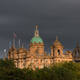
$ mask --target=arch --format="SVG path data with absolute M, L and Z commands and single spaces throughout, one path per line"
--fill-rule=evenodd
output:
M 58 48 L 58 55 L 60 55 L 60 50 Z

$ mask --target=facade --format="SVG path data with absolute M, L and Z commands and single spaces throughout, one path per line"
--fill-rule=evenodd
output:
M 26 48 L 22 47 L 18 49 L 15 48 L 14 43 L 12 46 L 9 50 L 8 55 L 8 59 L 14 60 L 14 62 L 16 66 L 17 67 L 22 69 L 23 68 L 30 68 L 34 69 L 37 68 L 42 69 L 40 68 L 48 67 L 54 64 L 55 63 L 63 62 L 67 61 L 68 62 L 73 60 L 72 56 L 72 52 L 71 51 L 67 51 L 63 53 L 63 51 L 64 47 L 58 39 L 58 37 L 56 37 L 56 39 L 51 47 L 51 53 L 49 54 L 48 55 L 44 49 L 45 48 L 44 43 L 44 42 L 40 36 L 39 34 L 38 25 L 36 25 L 36 29 L 34 35 L 34 36 L 30 42 L 29 49 L 24 49 Z

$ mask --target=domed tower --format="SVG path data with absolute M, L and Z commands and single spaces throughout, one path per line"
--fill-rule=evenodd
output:
M 56 56 L 54 57 L 58 56 L 62 56 L 63 54 L 63 48 L 64 48 L 60 41 L 59 42 L 58 37 L 56 37 L 56 39 L 54 43 L 53 42 L 53 46 L 51 46 L 51 56 Z
M 39 34 L 38 25 L 36 25 L 36 29 L 34 35 L 35 36 L 31 39 L 30 44 L 30 53 L 32 54 L 43 55 L 44 53 L 44 44 L 42 39 Z

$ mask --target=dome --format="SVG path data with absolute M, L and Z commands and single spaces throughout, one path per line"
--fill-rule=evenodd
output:
M 63 46 L 59 40 L 58 39 L 57 37 L 55 41 L 53 44 L 54 47 L 60 46 L 63 47 Z
M 39 35 L 38 25 L 36 25 L 36 29 L 34 35 L 34 36 L 30 42 L 33 43 L 43 43 L 43 41 L 41 37 Z
M 56 46 L 61 46 L 63 45 L 59 42 L 61 41 L 56 40 L 53 45 Z
M 41 37 L 39 35 L 38 37 L 34 36 L 30 42 L 33 43 L 43 43 L 43 41 Z

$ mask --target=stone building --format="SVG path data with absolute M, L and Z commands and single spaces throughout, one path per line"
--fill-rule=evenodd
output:
M 14 43 L 12 46 L 9 50 L 8 55 L 8 59 L 14 60 L 14 62 L 16 66 L 17 67 L 22 69 L 23 68 L 30 68 L 34 69 L 37 68 L 42 69 L 40 68 L 48 67 L 54 64 L 55 63 L 63 62 L 68 61 L 66 62 L 72 61 L 73 57 L 72 59 L 72 52 L 70 51 L 66 51 L 64 54 L 63 51 L 64 47 L 58 39 L 58 37 L 56 37 L 56 39 L 51 47 L 51 53 L 49 54 L 47 54 L 44 48 L 45 48 L 44 43 L 44 42 L 40 36 L 39 34 L 38 25 L 36 25 L 36 29 L 33 37 L 31 41 L 30 42 L 29 49 L 24 49 L 26 48 L 22 47 L 18 49 L 15 48 Z

